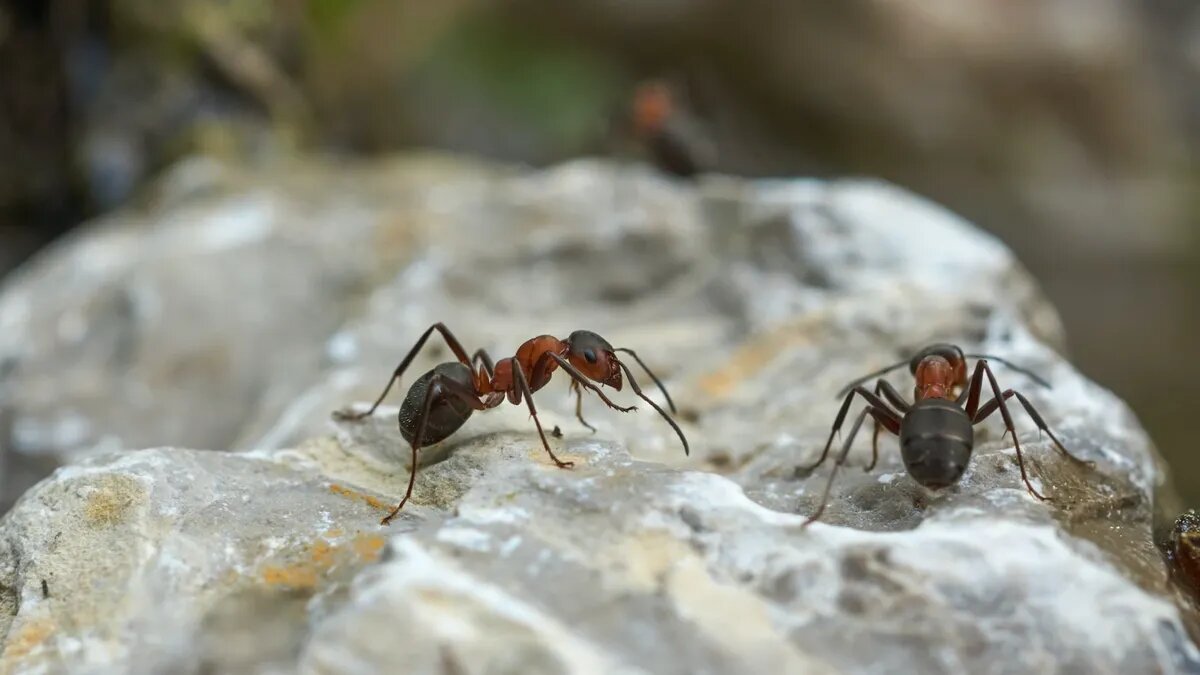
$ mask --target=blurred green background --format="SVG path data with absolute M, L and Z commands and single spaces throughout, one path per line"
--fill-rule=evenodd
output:
M 1072 357 L 1083 370 L 1130 402 L 1171 462 L 1184 497 L 1200 503 L 1200 475 L 1188 420 L 1200 411 L 1200 358 L 1193 347 L 1200 332 L 1200 201 L 1196 157 L 1200 141 L 1200 3 L 1182 0 L 822 0 L 783 2 L 772 0 L 397 0 L 156 0 L 66 1 L 5 0 L 0 6 L 0 274 L 84 219 L 126 203 L 162 166 L 195 153 L 262 163 L 300 152 L 367 156 L 414 147 L 435 147 L 539 165 L 583 154 L 612 154 L 611 122 L 641 79 L 664 76 L 678 85 L 701 133 L 720 149 L 715 170 L 746 175 L 879 175 L 939 201 L 1002 237 L 1037 276 L 1066 320 Z

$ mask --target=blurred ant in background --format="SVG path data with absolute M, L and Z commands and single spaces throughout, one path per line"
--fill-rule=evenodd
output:
M 688 179 L 714 167 L 716 154 L 715 147 L 701 126 L 689 102 L 682 92 L 683 87 L 673 81 L 654 79 L 637 84 L 629 100 L 628 108 L 621 116 L 621 135 L 637 144 L 656 168 L 672 176 Z

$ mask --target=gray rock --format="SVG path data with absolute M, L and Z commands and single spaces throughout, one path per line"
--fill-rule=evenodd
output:
M 281 301 L 298 328 L 290 332 L 264 322 L 252 341 L 238 331 L 248 306 L 271 296 L 239 297 L 240 258 L 217 254 L 191 264 L 230 270 L 189 332 L 162 331 L 120 377 L 152 380 L 154 351 L 175 349 L 175 339 L 235 343 L 252 370 L 212 383 L 213 392 L 247 382 L 275 388 L 267 404 L 205 408 L 208 391 L 164 386 L 151 412 L 161 438 L 177 432 L 182 415 L 199 435 L 218 428 L 237 453 L 162 448 L 88 457 L 61 469 L 24 495 L 0 524 L 0 672 L 538 673 L 1013 672 L 1200 672 L 1192 609 L 1177 607 L 1152 535 L 1153 499 L 1167 481 L 1152 446 L 1126 407 L 1055 354 L 1062 338 L 1055 313 L 1004 247 L 946 212 L 877 182 L 738 181 L 710 176 L 694 187 L 586 161 L 520 174 L 467 164 L 413 162 L 408 173 L 387 167 L 329 179 L 343 194 L 320 187 L 322 171 L 310 169 L 308 201 L 359 208 L 363 223 L 400 222 L 401 253 L 332 257 L 311 223 L 284 219 L 262 254 L 286 241 L 304 241 L 302 261 L 360 261 L 358 296 L 324 296 L 323 307 L 341 308 L 336 329 L 305 325 L 300 307 Z M 470 350 L 483 346 L 499 358 L 533 335 L 588 328 L 637 351 L 671 388 L 693 451 L 685 458 L 673 431 L 646 406 L 624 415 L 585 400 L 594 435 L 579 425 L 564 381 L 537 393 L 539 417 L 573 470 L 556 469 L 541 448 L 526 410 L 509 405 L 473 416 L 459 433 L 424 452 L 413 500 L 387 529 L 376 523 L 404 490 L 409 453 L 395 426 L 397 391 L 376 415 L 359 423 L 330 421 L 330 410 L 372 400 L 421 330 L 444 320 Z M 1001 385 L 1024 391 L 1071 450 L 1098 464 L 1092 471 L 1064 461 L 1020 412 L 1014 412 L 1031 472 L 1055 501 L 1041 504 L 1026 493 L 998 421 L 980 426 L 974 460 L 960 484 L 936 493 L 920 488 L 905 474 L 894 438 L 883 438 L 879 467 L 864 474 L 870 442 L 862 438 L 837 483 L 824 521 L 803 529 L 830 469 L 794 476 L 821 451 L 844 382 L 937 339 L 1019 361 L 1047 377 L 1051 390 L 1000 369 Z M 133 440 L 143 433 L 122 397 L 104 396 L 112 375 L 94 370 L 95 389 L 70 389 L 52 405 L 56 343 L 22 354 L 12 381 L 44 383 L 41 393 L 12 386 L 6 409 L 19 427 L 35 405 L 87 411 L 93 427 Z M 19 292 L 68 273 L 77 253 L 68 246 L 9 290 L 0 308 Z M 176 222 L 214 197 L 169 202 L 149 223 Z M 406 383 L 448 356 L 436 338 L 414 364 Z M 274 337 L 306 357 L 295 366 L 271 349 Z M 6 323 L 9 336 L 45 325 L 34 318 Z M 85 444 L 60 444 L 58 457 L 77 458 Z M 224 187 L 216 203 L 238 203 L 240 191 Z M 168 281 L 171 266 L 146 256 Z M 250 209 L 240 223 L 268 218 Z M 890 378 L 904 392 L 908 374 Z
M 363 170 L 284 166 L 270 179 L 200 160 L 176 166 L 143 206 L 108 217 L 46 253 L 5 284 L 0 296 L 0 421 L 0 446 L 8 466 L 0 507 L 7 507 L 26 487 L 62 463 L 108 450 L 170 445 L 210 448 L 240 448 L 255 414 L 273 418 L 319 375 L 325 362 L 324 342 L 353 312 L 356 301 L 407 259 L 424 224 L 409 219 L 423 213 L 444 172 L 439 161 L 416 159 Z M 457 183 L 478 183 L 487 170 L 457 162 L 452 171 Z

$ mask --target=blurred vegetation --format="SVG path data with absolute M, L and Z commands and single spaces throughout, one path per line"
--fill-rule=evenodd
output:
M 610 124 L 638 80 L 666 74 L 682 84 L 692 111 L 721 153 L 717 170 L 740 174 L 877 175 L 923 193 L 1000 234 L 1040 278 L 1064 316 L 1077 363 L 1132 403 L 1178 471 L 1185 494 L 1200 502 L 1200 462 L 1191 451 L 1190 417 L 1200 400 L 1200 362 L 1190 357 L 1200 325 L 1200 196 L 1196 158 L 1200 131 L 1200 5 L 1182 0 L 1044 0 L 1023 3 L 842 0 L 838 2 L 533 0 L 2 0 L 0 21 L 0 272 L 79 221 L 127 201 L 150 176 L 182 156 L 199 153 L 265 163 L 300 151 L 369 156 L 423 145 L 537 164 L 612 150 Z

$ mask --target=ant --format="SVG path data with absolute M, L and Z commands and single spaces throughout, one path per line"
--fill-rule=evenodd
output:
M 651 80 L 640 83 L 633 93 L 629 116 L 630 131 L 635 139 L 644 146 L 655 166 L 666 173 L 681 178 L 691 178 L 700 173 L 709 162 L 710 148 L 702 142 L 701 133 L 683 107 L 679 96 L 669 84 L 659 80 Z
M 973 450 L 973 428 L 999 409 L 1008 433 L 1012 434 L 1021 475 L 1027 490 L 1040 501 L 1052 501 L 1035 489 L 1028 478 L 1019 441 L 1005 401 L 1015 396 L 1040 430 L 1050 436 L 1057 450 L 1072 461 L 1087 466 L 1094 466 L 1093 462 L 1082 460 L 1069 453 L 1030 402 L 1018 390 L 1001 390 L 987 360 L 1003 364 L 1048 388 L 1049 384 L 1034 374 L 996 356 L 965 354 L 959 347 L 949 344 L 936 344 L 925 347 L 912 357 L 857 379 L 846 385 L 837 395 L 845 397 L 820 458 L 812 466 L 796 468 L 797 476 L 804 475 L 820 466 L 826 460 L 835 435 L 839 432 L 855 395 L 862 397 L 868 404 L 855 421 L 827 482 L 817 511 L 805 522 L 806 526 L 817 520 L 824 511 L 837 470 L 844 463 L 851 445 L 868 413 L 875 422 L 871 463 L 863 470 L 872 471 L 878 459 L 878 434 L 881 426 L 899 437 L 902 460 L 910 476 L 924 487 L 936 490 L 956 483 L 967 467 Z M 881 376 L 907 364 L 915 380 L 913 405 L 909 403 Z M 980 395 L 985 375 L 995 398 L 980 407 Z M 967 358 L 979 359 L 968 385 Z M 873 393 L 862 386 L 867 380 L 879 377 Z
M 611 401 L 593 381 L 621 391 L 623 384 L 622 372 L 636 394 L 656 410 L 677 432 L 687 455 L 689 447 L 683 432 L 668 414 L 644 394 L 627 366 L 618 359 L 616 352 L 628 353 L 642 367 L 662 392 L 673 414 L 676 408 L 661 382 L 631 349 L 613 347 L 596 333 L 579 330 L 563 341 L 547 334 L 533 338 L 520 345 L 515 356 L 494 363 L 482 348 L 469 358 L 459 342 L 444 324 L 439 322 L 427 329 L 396 368 L 390 380 L 369 410 L 359 413 L 336 411 L 334 417 L 341 420 L 360 420 L 373 414 L 433 332 L 439 332 L 457 360 L 439 365 L 418 378 L 409 389 L 399 410 L 398 421 L 401 434 L 411 447 L 412 457 L 408 487 L 403 499 L 380 523 L 386 525 L 398 514 L 412 494 L 417 466 L 417 453 L 421 448 L 444 440 L 458 430 L 474 412 L 498 407 L 506 399 L 514 405 L 527 404 L 546 452 L 558 468 L 571 468 L 574 462 L 560 460 L 551 449 L 538 418 L 532 394 L 546 385 L 558 367 L 572 377 L 572 390 L 577 395 L 576 416 L 586 427 L 595 431 L 582 417 L 582 389 L 586 388 L 596 393 L 608 406 L 621 412 L 633 411 L 636 407 L 621 407 Z

